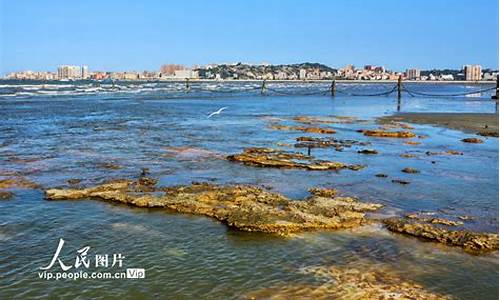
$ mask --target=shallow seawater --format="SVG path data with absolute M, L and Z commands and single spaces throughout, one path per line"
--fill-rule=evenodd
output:
M 294 199 L 306 198 L 310 186 L 337 187 L 343 194 L 386 205 L 380 215 L 395 215 L 423 211 L 449 218 L 465 215 L 475 217 L 464 226 L 472 230 L 498 232 L 498 138 L 484 138 L 485 144 L 466 144 L 459 140 L 473 135 L 433 126 L 412 124 L 415 133 L 426 136 L 419 145 L 406 145 L 404 140 L 366 137 L 356 130 L 376 128 L 375 118 L 399 111 L 395 95 L 379 97 L 279 96 L 271 93 L 264 97 L 250 91 L 255 85 L 217 84 L 208 88 L 242 89 L 241 94 L 230 96 L 197 97 L 195 86 L 192 94 L 177 98 L 167 96 L 173 93 L 182 93 L 182 85 L 128 87 L 101 93 L 93 87 L 58 87 L 33 85 L 25 87 L 0 86 L 5 96 L 0 98 L 0 176 L 22 175 L 44 187 L 68 186 L 67 179 L 82 179 L 81 185 L 92 185 L 110 178 L 138 178 L 142 168 L 149 168 L 152 176 L 160 179 L 159 185 L 188 184 L 193 181 L 252 184 L 264 186 Z M 145 298 L 204 299 L 238 298 L 250 292 L 275 286 L 308 283 L 316 279 L 299 272 L 303 267 L 323 265 L 359 267 L 382 264 L 392 267 L 401 277 L 422 284 L 426 289 L 460 299 L 496 299 L 498 294 L 498 253 L 478 256 L 465 253 L 461 250 L 389 233 L 378 225 L 333 232 L 309 232 L 286 238 L 236 231 L 210 218 L 180 214 L 162 210 L 136 208 L 91 200 L 48 202 L 40 190 L 14 190 L 14 199 L 0 202 L 0 299 L 58 298 L 85 299 L 96 297 L 141 299 Z M 371 142 L 369 146 L 353 146 L 341 152 L 330 149 L 313 149 L 312 154 L 319 158 L 366 165 L 365 170 L 333 172 L 256 168 L 226 161 L 224 155 L 241 152 L 245 147 L 271 147 L 294 151 L 306 151 L 293 146 L 296 137 L 321 135 L 272 130 L 268 126 L 271 122 L 292 123 L 291 117 L 304 116 L 346 116 L 358 118 L 351 124 L 321 124 L 336 129 L 335 138 Z M 66 241 L 60 256 L 68 264 L 73 260 L 77 249 L 90 245 L 89 255 L 121 253 L 125 256 L 124 267 L 146 269 L 146 279 L 67 280 L 49 281 L 38 278 L 39 267 L 46 266 L 52 257 L 60 237 Z M 495 105 L 485 97 L 452 99 L 404 97 L 399 106 L 401 112 L 495 112 Z M 432 91 L 462 91 L 478 87 L 421 85 L 417 88 Z M 459 156 L 427 156 L 426 151 L 440 152 L 447 150 L 464 152 Z M 378 149 L 379 155 L 363 155 L 356 152 L 366 148 Z M 400 171 L 406 167 L 418 168 L 422 173 L 409 175 Z M 359 86 L 356 91 L 369 93 L 382 87 Z M 207 120 L 207 114 L 222 107 L 228 108 L 220 114 Z M 408 185 L 392 184 L 391 179 L 410 180 Z M 401 158 L 402 153 L 416 154 L 416 158 Z M 389 174 L 388 178 L 374 177 L 378 173 Z M 306 85 L 298 87 L 305 91 L 314 88 Z

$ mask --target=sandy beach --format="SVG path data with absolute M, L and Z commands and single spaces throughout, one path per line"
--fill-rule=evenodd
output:
M 379 117 L 378 122 L 385 123 L 393 121 L 401 121 L 420 124 L 430 124 L 463 131 L 467 133 L 476 133 L 482 135 L 494 135 L 498 136 L 499 115 L 496 113 L 419 113 L 402 113 L 380 118 Z

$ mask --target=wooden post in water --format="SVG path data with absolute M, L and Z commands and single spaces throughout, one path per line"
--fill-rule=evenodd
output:
M 497 100 L 498 103 L 499 97 L 499 76 L 497 73 L 496 86 L 496 92 L 494 96 L 492 96 L 492 100 L 493 99 Z
M 331 96 L 334 97 L 335 97 L 336 91 L 336 80 L 334 76 L 332 83 L 331 84 Z
M 189 78 L 186 78 L 185 87 L 186 85 L 186 93 L 189 93 L 190 91 L 190 83 Z
M 400 112 L 401 108 L 401 103 L 402 85 L 402 75 L 399 75 L 397 85 L 397 98 L 398 96 L 397 103 L 397 111 Z
M 266 80 L 264 79 L 262 83 L 261 90 L 261 95 L 265 95 L 266 89 Z
M 401 99 L 402 89 L 402 75 L 399 75 L 399 76 L 397 84 L 398 100 Z

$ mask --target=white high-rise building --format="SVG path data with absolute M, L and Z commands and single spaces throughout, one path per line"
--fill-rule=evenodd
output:
M 82 70 L 81 75 L 82 79 L 88 79 L 89 77 L 89 75 L 88 66 L 84 65 L 83 67 L 82 65 L 81 72 Z
M 81 66 L 65 65 L 60 65 L 57 70 L 57 74 L 59 79 L 77 79 L 88 78 L 88 68 L 87 66 L 79 67 Z
M 420 71 L 419 69 L 411 68 L 406 70 L 406 78 L 410 80 L 420 79 Z
M 482 75 L 481 66 L 479 65 L 465 65 L 463 68 L 465 75 L 466 80 L 469 81 L 476 81 L 481 80 Z
M 307 78 L 307 70 L 303 69 L 300 69 L 299 74 L 299 79 L 304 80 Z

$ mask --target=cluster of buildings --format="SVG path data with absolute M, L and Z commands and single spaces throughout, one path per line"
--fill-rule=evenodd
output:
M 195 66 L 190 68 L 177 64 L 163 64 L 158 71 L 146 71 L 140 72 L 132 71 L 118 72 L 90 71 L 87 66 L 59 65 L 56 72 L 40 72 L 30 71 L 14 72 L 7 75 L 5 79 L 34 80 L 168 80 L 202 79 L 225 80 L 330 80 L 334 79 L 355 80 L 396 80 L 401 76 L 406 80 L 429 81 L 464 80 L 470 81 L 489 80 L 496 80 L 499 71 L 485 70 L 479 65 L 464 65 L 461 70 L 422 70 L 415 68 L 408 69 L 404 72 L 398 72 L 387 70 L 382 66 L 366 65 L 362 68 L 357 68 L 350 64 L 338 69 L 335 69 L 319 63 L 309 63 L 282 65 L 232 63 L 234 64 L 212 64 L 201 67 Z
M 332 79 L 335 75 L 335 69 L 329 67 L 321 64 L 314 63 L 310 63 L 283 65 L 279 65 L 261 64 L 257 65 L 238 63 L 234 63 L 232 64 L 221 64 L 209 65 L 196 69 L 200 78 L 209 79 L 224 79 L 257 80 L 317 80 Z
M 480 65 L 464 65 L 461 70 L 441 70 L 421 71 L 418 69 L 407 69 L 405 73 L 405 79 L 408 80 L 436 81 L 442 81 L 463 80 L 468 81 L 495 80 L 498 75 L 498 71 L 487 70 L 483 70 Z
M 337 73 L 337 77 L 341 79 L 354 80 L 397 80 L 401 74 L 401 73 L 386 70 L 384 66 L 365 65 L 362 69 L 356 69 L 353 65 L 349 64 L 349 65 L 339 69 Z
M 33 71 L 27 70 L 29 71 L 14 72 L 7 74 L 6 79 L 32 80 L 80 80 L 91 79 L 89 71 L 88 66 L 63 65 L 59 65 L 56 72 L 40 71 L 42 72 Z
M 57 80 L 58 78 L 56 73 L 52 72 L 48 72 L 44 71 L 40 72 L 33 71 L 27 70 L 29 71 L 14 72 L 10 73 L 5 76 L 5 79 L 29 80 Z

